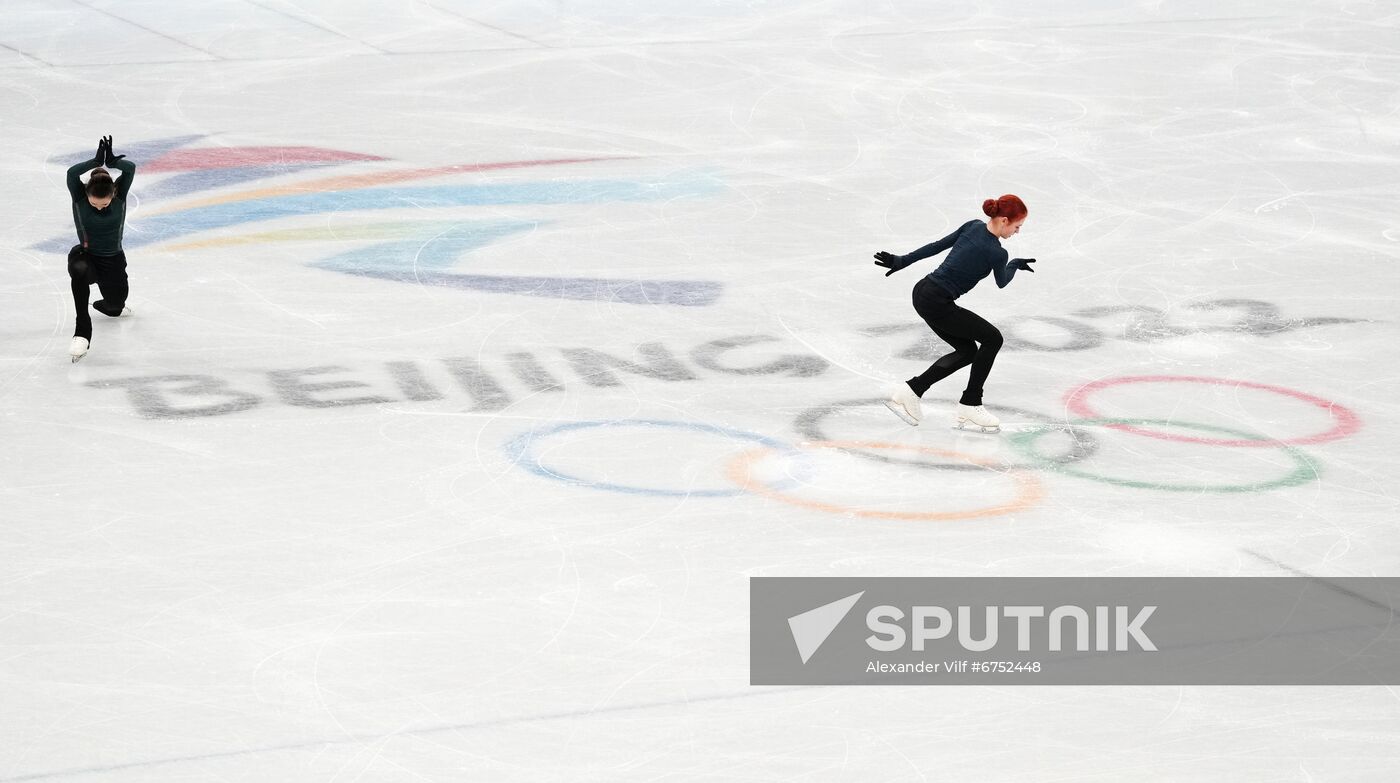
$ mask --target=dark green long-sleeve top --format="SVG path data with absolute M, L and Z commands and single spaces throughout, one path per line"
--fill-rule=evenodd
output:
M 92 255 L 111 256 L 122 252 L 122 240 L 126 210 L 126 198 L 132 184 L 136 167 L 134 163 L 124 160 L 117 160 L 113 165 L 122 175 L 114 180 L 115 190 L 111 203 L 105 209 L 97 210 L 90 204 L 80 175 L 103 164 L 96 158 L 70 167 L 67 172 L 66 181 L 73 202 L 72 211 L 79 242 L 84 244 Z

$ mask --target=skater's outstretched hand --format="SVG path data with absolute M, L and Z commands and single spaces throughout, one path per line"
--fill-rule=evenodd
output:
M 875 265 L 887 268 L 886 277 L 903 268 L 901 257 L 885 251 L 879 251 L 874 254 L 875 261 Z
M 124 155 L 114 155 L 112 147 L 112 137 L 107 135 L 104 139 L 106 148 L 105 165 L 110 167 L 116 164 L 116 162 L 127 157 Z
M 1033 273 L 1036 271 L 1029 265 L 1036 262 L 1036 258 L 1022 259 L 1013 259 L 1008 263 L 1007 267 Z
M 101 165 L 105 162 L 110 150 L 108 138 L 104 136 L 100 138 L 95 156 L 95 160 Z

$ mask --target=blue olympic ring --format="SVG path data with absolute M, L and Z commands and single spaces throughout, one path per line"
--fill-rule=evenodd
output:
M 775 439 L 749 432 L 721 427 L 704 423 L 666 420 L 620 419 L 561 423 L 529 431 L 514 438 L 502 447 L 518 465 L 539 476 L 596 489 L 636 495 L 672 497 L 731 497 L 746 494 L 744 488 L 717 489 L 675 490 L 603 482 L 569 474 L 544 465 L 534 448 L 539 440 L 566 432 L 606 427 L 649 427 L 692 430 L 760 444 L 774 450 L 794 455 L 801 455 L 800 451 L 791 445 Z

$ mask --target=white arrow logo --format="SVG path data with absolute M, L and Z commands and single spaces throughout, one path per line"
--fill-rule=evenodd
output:
M 807 663 L 865 592 L 855 594 L 788 618 L 788 623 L 803 664 Z

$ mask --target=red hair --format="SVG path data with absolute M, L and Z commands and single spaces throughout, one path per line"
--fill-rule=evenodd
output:
M 1028 212 L 1025 204 L 1017 195 L 1007 194 L 995 199 L 988 199 L 983 202 L 982 209 L 987 216 L 992 218 L 999 217 L 1004 217 L 1013 222 L 1026 216 Z

